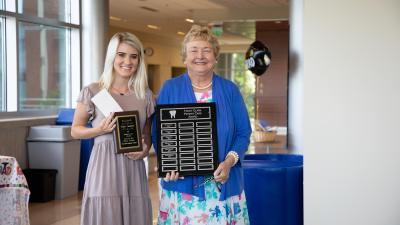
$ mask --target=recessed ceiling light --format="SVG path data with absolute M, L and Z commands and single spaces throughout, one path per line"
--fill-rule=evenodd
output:
M 148 28 L 157 30 L 161 28 L 159 27 L 158 26 L 149 24 L 150 25 L 147 25 Z
M 121 21 L 122 19 L 122 18 L 111 16 L 108 18 L 111 20 L 117 21 Z
M 192 19 L 187 18 L 184 20 L 190 23 L 194 23 L 194 20 Z
M 144 6 L 142 6 L 139 8 L 149 11 L 154 12 L 158 12 L 158 10 L 156 9 Z
M 184 32 L 178 31 L 177 34 L 180 35 L 185 35 L 185 33 Z

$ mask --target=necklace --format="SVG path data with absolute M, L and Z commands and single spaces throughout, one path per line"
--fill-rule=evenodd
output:
M 209 84 L 203 87 L 201 87 L 197 86 L 192 83 L 192 87 L 193 87 L 199 90 L 203 90 L 209 88 L 212 84 L 212 80 Z
M 113 87 L 110 88 L 112 89 L 121 95 L 125 95 L 129 93 L 129 89 L 125 91 L 123 91 L 123 92 Z

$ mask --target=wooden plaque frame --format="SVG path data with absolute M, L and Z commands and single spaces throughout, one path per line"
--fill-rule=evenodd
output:
M 141 131 L 140 126 L 139 111 L 126 111 L 122 112 L 114 112 L 114 118 L 117 117 L 116 126 L 114 131 L 114 135 L 116 147 L 116 153 L 121 154 L 119 153 L 135 152 L 142 151 Z

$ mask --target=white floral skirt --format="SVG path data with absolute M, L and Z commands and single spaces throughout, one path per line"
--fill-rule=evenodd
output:
M 245 194 L 243 191 L 240 195 L 230 197 L 223 201 L 219 201 L 220 193 L 215 182 L 209 182 L 205 184 L 205 196 L 206 200 L 200 201 L 198 197 L 188 194 L 162 189 L 158 219 L 158 225 L 193 225 L 197 224 L 222 225 L 250 225 L 246 201 Z

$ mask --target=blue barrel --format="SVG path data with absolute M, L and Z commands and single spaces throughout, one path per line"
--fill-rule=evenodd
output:
M 303 156 L 299 155 L 281 154 L 255 154 L 253 155 L 246 155 L 242 164 L 244 171 L 244 182 L 249 216 L 251 225 L 303 225 Z
M 83 190 L 84 186 L 87 168 L 92 148 L 94 143 L 94 139 L 92 138 L 90 139 L 83 139 L 81 140 L 80 155 L 80 162 L 79 177 L 79 181 L 78 190 Z M 64 109 L 60 109 L 58 116 L 56 120 L 56 125 L 72 125 L 74 114 L 75 109 L 65 108 Z M 91 124 L 88 124 L 87 127 L 91 127 Z

